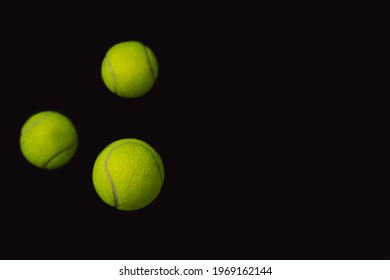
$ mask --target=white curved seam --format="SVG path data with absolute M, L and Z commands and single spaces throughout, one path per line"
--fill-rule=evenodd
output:
M 111 65 L 108 58 L 106 58 L 107 63 L 109 71 L 113 81 L 113 85 L 114 93 L 118 94 L 117 86 L 115 76 Z
M 43 166 L 45 169 L 49 164 L 49 163 L 62 154 L 73 147 L 76 144 L 74 143 L 71 144 L 65 148 L 61 150 L 58 152 L 47 161 Z
M 144 48 L 148 63 L 151 73 L 153 81 L 154 83 L 155 79 L 155 76 L 154 69 L 153 69 L 151 61 L 149 56 L 147 50 L 146 46 L 144 44 Z
M 117 192 L 114 184 L 108 171 L 108 161 L 109 157 L 113 151 L 115 149 L 125 143 L 122 143 L 112 148 L 108 153 L 105 160 L 104 165 L 105 172 L 108 179 L 109 180 L 112 191 L 114 198 L 114 207 L 118 209 L 119 203 Z
M 30 126 L 26 128 L 24 130 L 23 129 L 21 133 L 22 135 L 24 134 L 28 131 L 33 127 L 43 120 L 43 119 L 47 118 L 50 114 L 51 113 L 46 113 L 46 114 L 31 124 L 30 125 Z

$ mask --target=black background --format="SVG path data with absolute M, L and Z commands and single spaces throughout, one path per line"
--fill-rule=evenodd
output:
M 384 2 L 272 3 L 257 1 L 212 5 L 191 3 L 136 6 L 113 1 L 89 6 L 63 4 L 7 6 L 2 7 L 2 73 L 1 77 L 2 111 L 2 175 L 0 212 L 2 249 L 0 259 L 390 259 L 388 152 L 389 5 Z M 91 178 L 95 158 L 104 147 L 115 140 L 134 137 L 146 141 L 158 151 L 165 165 L 166 177 L 161 194 L 150 206 L 135 212 L 122 212 L 104 204 L 95 193 Z M 70 163 L 61 169 L 48 171 L 35 168 L 22 157 L 19 147 L 20 128 L 30 115 L 43 110 L 56 110 L 66 115 L 75 123 L 79 136 L 78 151 Z M 157 81 L 149 94 L 137 99 L 123 99 L 109 92 L 100 78 L 100 65 L 106 51 L 115 43 L 136 39 L 150 47 L 158 59 L 160 70 Z

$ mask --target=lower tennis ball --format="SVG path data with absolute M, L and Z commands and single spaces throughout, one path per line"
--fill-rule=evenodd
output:
M 47 169 L 53 169 L 58 168 L 66 164 L 74 156 L 78 143 L 78 137 L 74 126 L 68 118 L 59 113 L 51 111 L 44 111 L 31 116 L 22 127 L 20 139 L 20 145 L 22 153 L 27 160 L 34 165 L 40 168 Z
M 116 141 L 107 146 L 98 156 L 93 167 L 93 183 L 97 193 L 103 201 L 109 205 L 121 210 L 138 210 L 150 204 L 159 195 L 164 179 L 164 169 L 162 161 L 157 152 L 149 145 L 143 141 L 132 138 L 130 139 L 124 139 Z
M 158 76 L 158 64 L 155 56 L 150 48 L 137 41 L 125 41 L 117 44 L 111 47 L 107 52 L 103 60 L 101 68 L 101 73 L 103 81 L 110 91 L 122 97 L 131 98 L 140 97 L 149 91 L 152 87 Z

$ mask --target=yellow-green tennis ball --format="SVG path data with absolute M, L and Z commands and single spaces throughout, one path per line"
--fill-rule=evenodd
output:
M 148 92 L 152 87 L 158 76 L 158 64 L 155 56 L 151 49 L 139 42 L 135 41 L 128 41 L 119 43 L 111 47 L 106 54 L 103 60 L 101 68 L 101 73 L 103 81 L 110 91 L 122 97 L 133 98 L 141 96 Z
M 140 209 L 150 204 L 159 195 L 164 179 L 164 169 L 162 161 L 157 152 L 149 145 L 143 141 L 131 138 L 133 139 L 124 139 L 116 141 L 107 146 L 98 156 L 93 167 L 93 182 L 96 192 L 104 202 L 120 210 L 135 210 Z
M 22 153 L 27 160 L 34 165 L 40 168 L 47 169 L 54 169 L 64 165 L 74 156 L 78 143 L 78 139 L 75 127 L 69 119 L 63 115 L 59 113 L 51 111 L 44 111 L 31 116 L 22 127 L 20 139 L 20 145 Z

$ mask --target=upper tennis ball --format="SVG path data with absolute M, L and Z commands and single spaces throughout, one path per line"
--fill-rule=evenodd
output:
M 109 145 L 98 155 L 93 168 L 93 182 L 96 192 L 104 202 L 120 210 L 135 210 L 140 209 L 150 204 L 158 195 L 161 189 L 164 179 L 164 167 L 161 159 L 157 152 L 149 145 L 141 140 L 133 139 L 124 139 L 113 142 Z
M 131 98 L 140 97 L 149 91 L 152 87 L 158 76 L 158 64 L 155 56 L 149 48 L 141 43 L 136 41 L 128 41 L 126 42 L 119 43 L 111 47 L 106 54 L 102 62 L 101 73 L 104 84 L 114 93 L 122 97 Z
M 22 127 L 20 139 L 20 145 L 22 153 L 27 160 L 34 165 L 40 168 L 47 169 L 54 169 L 65 165 L 73 156 L 77 148 L 78 140 L 75 128 L 69 119 L 63 115 L 56 112 L 48 111 L 44 111 L 31 116 Z

